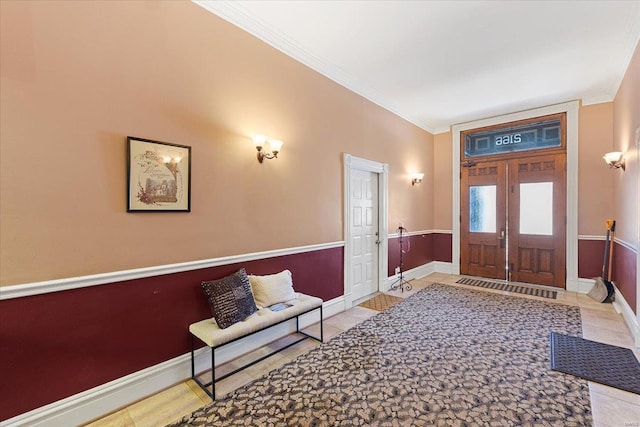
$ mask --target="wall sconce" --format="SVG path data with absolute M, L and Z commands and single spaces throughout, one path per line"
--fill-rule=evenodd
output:
M 278 153 L 280 152 L 283 144 L 283 142 L 279 140 L 271 140 L 267 141 L 267 138 L 263 135 L 255 135 L 253 138 L 254 145 L 257 150 L 257 158 L 260 163 L 263 163 L 264 159 L 270 159 L 277 158 Z M 270 152 L 263 152 L 263 148 L 265 144 L 269 144 Z
M 624 172 L 625 168 L 624 159 L 622 158 L 623 154 L 622 152 L 608 152 L 610 153 L 606 153 L 603 157 L 605 161 L 609 166 L 611 168 L 621 168 Z
M 179 156 L 176 156 L 172 157 L 166 155 L 162 157 L 162 160 L 165 165 L 174 175 L 174 177 L 177 173 L 178 169 L 178 165 L 181 161 L 183 159 Z
M 163 158 L 163 162 L 166 164 L 173 163 L 180 163 L 182 159 L 179 156 L 175 157 L 164 156 Z
M 412 186 L 421 183 L 424 177 L 424 173 L 414 173 L 411 175 L 412 179 Z

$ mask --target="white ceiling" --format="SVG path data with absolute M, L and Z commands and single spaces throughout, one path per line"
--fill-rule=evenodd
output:
M 199 5 L 254 35 L 333 80 L 432 133 L 447 131 L 450 125 L 581 98 L 585 104 L 612 101 L 615 95 L 640 37 L 640 1 L 332 1 L 322 0 L 264 1 L 194 1 Z

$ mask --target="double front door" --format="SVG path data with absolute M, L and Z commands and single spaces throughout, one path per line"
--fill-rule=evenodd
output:
M 462 274 L 560 287 L 565 288 L 566 223 L 566 155 L 562 153 L 529 157 L 463 163 L 461 170 L 461 246 L 460 269 Z

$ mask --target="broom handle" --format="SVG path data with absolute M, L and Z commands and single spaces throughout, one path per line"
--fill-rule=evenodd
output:
M 607 279 L 611 283 L 612 267 L 613 244 L 615 232 L 615 222 L 614 220 L 611 226 L 611 234 L 609 246 L 608 274 Z
M 605 247 L 603 261 L 602 272 L 602 276 L 601 274 L 603 281 L 607 276 L 607 257 L 609 250 L 609 248 L 610 230 L 607 230 L 606 238 L 605 243 Z

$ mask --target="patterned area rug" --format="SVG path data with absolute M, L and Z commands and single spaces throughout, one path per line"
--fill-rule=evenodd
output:
M 557 292 L 538 288 L 507 283 L 496 282 L 480 280 L 468 278 L 461 278 L 456 283 L 492 289 L 541 297 L 552 299 L 557 299 Z
M 359 304 L 359 306 L 379 311 L 382 311 L 403 300 L 403 298 L 381 293 L 374 297 Z
M 578 426 L 593 425 L 587 380 L 549 369 L 549 335 L 551 331 L 581 336 L 580 310 L 575 307 L 442 285 L 433 284 L 263 377 L 196 411 L 173 425 L 178 426 L 355 426 L 477 426 Z

